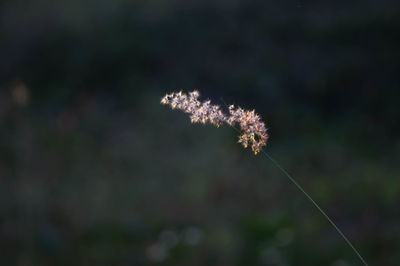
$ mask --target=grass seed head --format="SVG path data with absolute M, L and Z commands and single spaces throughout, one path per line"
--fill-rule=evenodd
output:
M 217 127 L 221 126 L 224 122 L 233 127 L 238 124 L 240 128 L 241 134 L 238 141 L 245 149 L 250 145 L 254 154 L 258 154 L 266 144 L 269 137 L 265 125 L 261 120 L 260 116 L 253 111 L 255 110 L 249 111 L 232 105 L 228 107 L 229 115 L 224 114 L 220 109 L 220 106 L 211 104 L 210 100 L 202 102 L 198 100 L 200 93 L 196 90 L 187 94 L 181 91 L 167 94 L 161 99 L 161 104 L 168 105 L 173 109 L 178 109 L 190 115 L 190 119 L 192 123 L 200 123 L 204 124 L 209 123 Z

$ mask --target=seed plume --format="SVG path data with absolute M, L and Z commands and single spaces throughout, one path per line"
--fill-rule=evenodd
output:
M 209 100 L 202 102 L 198 99 L 201 94 L 195 90 L 188 94 L 181 92 L 174 92 L 167 94 L 161 99 L 161 103 L 169 106 L 173 109 L 178 109 L 190 115 L 190 119 L 192 123 L 200 123 L 204 124 L 209 123 L 217 127 L 221 126 L 224 122 L 233 127 L 238 124 L 240 128 L 241 134 L 238 141 L 244 148 L 251 147 L 252 151 L 256 154 L 260 152 L 263 146 L 265 146 L 269 137 L 265 125 L 261 120 L 259 115 L 253 110 L 249 111 L 233 105 L 229 106 L 229 115 L 224 114 L 221 110 L 220 106 L 211 104 Z

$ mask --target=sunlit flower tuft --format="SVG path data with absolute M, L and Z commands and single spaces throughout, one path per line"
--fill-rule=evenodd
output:
M 192 123 L 200 123 L 204 124 L 209 123 L 217 127 L 221 126 L 224 122 L 233 127 L 237 124 L 239 125 L 241 132 L 238 143 L 241 143 L 244 148 L 251 146 L 252 151 L 256 154 L 261 151 L 262 147 L 266 145 L 268 138 L 267 130 L 264 123 L 261 120 L 259 115 L 253 110 L 251 111 L 245 110 L 239 107 L 235 108 L 233 105 L 229 106 L 229 116 L 225 115 L 220 109 L 220 106 L 211 104 L 209 100 L 201 102 L 198 99 L 200 95 L 198 91 L 194 90 L 187 95 L 181 91 L 167 94 L 161 99 L 161 103 L 168 105 L 173 109 L 178 109 L 190 114 L 190 119 Z

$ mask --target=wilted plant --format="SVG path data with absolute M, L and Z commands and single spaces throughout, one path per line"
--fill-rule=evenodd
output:
M 167 94 L 161 99 L 161 104 L 170 105 L 172 109 L 178 109 L 190 114 L 191 123 L 200 123 L 204 124 L 209 123 L 219 128 L 224 122 L 240 133 L 238 142 L 245 148 L 250 146 L 255 155 L 261 152 L 277 167 L 281 170 L 281 171 L 313 204 L 330 223 L 343 238 L 364 264 L 367 265 L 367 263 L 348 239 L 332 220 L 302 187 L 293 179 L 291 175 L 276 162 L 263 148 L 266 144 L 269 137 L 265 125 L 261 120 L 260 117 L 254 110 L 250 111 L 231 105 L 228 107 L 229 115 L 224 114 L 221 110 L 220 106 L 211 104 L 209 100 L 203 102 L 199 101 L 199 92 L 195 90 L 188 94 L 181 92 L 174 92 Z M 237 123 L 239 126 L 240 130 L 235 127 Z

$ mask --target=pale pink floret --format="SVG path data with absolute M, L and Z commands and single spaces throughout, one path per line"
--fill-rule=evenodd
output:
M 198 99 L 200 95 L 198 91 L 192 91 L 188 95 L 182 92 L 167 94 L 161 99 L 161 103 L 170 105 L 172 109 L 178 109 L 190 114 L 191 123 L 209 123 L 218 127 L 222 125 L 225 122 L 234 127 L 236 123 L 238 123 L 241 131 L 238 142 L 242 144 L 246 149 L 251 144 L 252 151 L 256 154 L 260 152 L 263 146 L 265 146 L 268 139 L 267 129 L 254 110 L 250 111 L 244 110 L 240 107 L 236 108 L 233 105 L 229 106 L 229 116 L 226 116 L 220 109 L 219 105 L 212 105 L 210 101 L 200 102 Z

